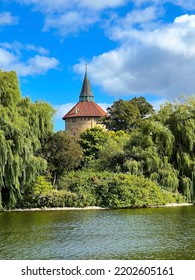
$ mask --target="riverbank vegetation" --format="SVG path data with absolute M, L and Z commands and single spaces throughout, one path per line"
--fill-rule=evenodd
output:
M 78 141 L 62 131 L 53 132 L 53 118 L 55 111 L 47 102 L 33 102 L 28 98 L 22 98 L 15 72 L 0 72 L 0 205 L 1 209 L 40 207 L 74 207 L 97 206 L 115 208 L 142 207 L 177 202 L 194 202 L 195 190 L 195 98 L 180 99 L 173 102 L 163 104 L 158 112 L 154 111 L 152 105 L 147 102 L 144 97 L 134 98 L 128 101 L 121 100 L 117 101 L 108 109 L 109 115 L 100 120 L 106 129 L 98 127 L 84 131 Z

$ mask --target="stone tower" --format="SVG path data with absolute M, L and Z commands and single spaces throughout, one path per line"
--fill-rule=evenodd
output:
M 62 118 L 65 122 L 65 131 L 72 136 L 74 136 L 78 139 L 79 139 L 80 133 L 88 128 L 92 128 L 98 125 L 100 126 L 97 122 L 102 116 L 106 116 L 107 114 L 101 107 L 94 102 L 94 96 L 92 92 L 89 80 L 87 74 L 87 68 L 86 70 L 83 82 L 82 87 L 79 98 L 79 102 Z

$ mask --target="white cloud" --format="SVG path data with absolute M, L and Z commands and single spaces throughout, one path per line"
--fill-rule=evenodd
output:
M 43 31 L 48 31 L 51 29 L 57 30 L 57 33 L 63 37 L 68 35 L 77 33 L 82 30 L 86 30 L 100 20 L 102 11 L 104 11 L 107 9 L 113 9 L 117 8 L 126 4 L 130 0 L 100 0 L 96 1 L 88 0 L 41 0 L 17 0 L 17 2 L 21 4 L 32 5 L 33 9 L 37 11 L 37 10 L 44 14 L 45 16 Z
M 98 21 L 98 17 L 96 14 L 87 12 L 87 14 L 81 10 L 82 11 L 69 11 L 66 13 L 59 15 L 56 18 L 56 15 L 47 15 L 45 20 L 45 24 L 43 30 L 43 31 L 47 31 L 51 29 L 57 29 L 59 34 L 62 36 L 67 36 L 67 35 L 72 33 L 76 33 L 81 30 L 85 30 L 96 22 Z
M 18 22 L 18 17 L 12 16 L 10 12 L 3 12 L 1 13 L 0 14 L 0 26 L 11 25 L 17 24 Z
M 127 3 L 129 1 L 127 0 L 106 0 L 108 1 L 102 0 L 95 1 L 91 0 L 41 0 L 43 1 L 37 0 L 17 0 L 18 3 L 30 5 L 35 5 L 37 9 L 39 9 L 45 13 L 52 12 L 61 11 L 67 9 L 76 9 L 85 8 L 95 10 L 100 10 L 109 8 L 113 8 L 121 6 Z
M 123 6 L 127 8 L 127 13 L 129 8 L 126 4 L 131 3 L 133 8 L 131 9 L 140 8 L 140 12 L 136 10 L 127 14 L 126 22 L 138 22 L 139 24 L 151 21 L 157 16 L 159 10 L 162 11 L 164 3 L 171 3 L 174 5 L 179 6 L 187 10 L 191 11 L 191 9 L 195 8 L 195 4 L 194 0 L 184 1 L 186 0 L 99 0 L 97 1 L 89 0 L 31 0 L 16 0 L 18 3 L 32 6 L 34 10 L 39 11 L 45 15 L 45 20 L 43 30 L 48 32 L 50 29 L 54 29 L 62 36 L 66 36 L 72 33 L 77 33 L 81 30 L 86 30 L 101 19 L 101 23 L 105 22 L 110 15 L 104 16 L 106 15 L 105 11 L 110 10 L 114 11 L 118 8 Z M 146 7 L 143 14 L 141 11 L 141 7 L 142 9 Z
M 35 53 L 35 54 L 37 53 L 43 55 L 47 55 L 49 54 L 49 50 L 39 46 L 36 46 L 32 44 L 22 44 L 22 43 L 18 41 L 15 41 L 11 43 L 5 42 L 0 43 L 0 47 L 9 51 L 11 51 L 18 55 L 22 55 L 20 54 L 25 51 Z
M 48 55 L 49 51 L 49 50 L 42 47 L 36 46 L 32 44 L 28 44 L 24 45 L 24 48 L 28 51 L 36 52 L 42 55 Z
M 4 49 L 0 48 L 0 68 L 2 68 L 2 69 L 8 65 L 9 65 L 15 62 L 16 59 L 15 58 L 14 54 L 11 53 Z
M 38 47 L 31 45 L 22 45 L 22 44 L 18 42 L 14 42 L 13 44 L 7 43 L 1 43 L 0 46 L 0 69 L 5 70 L 14 70 L 21 76 L 26 76 L 30 75 L 43 74 L 52 69 L 54 69 L 58 66 L 59 62 L 56 58 L 43 55 L 40 54 L 46 52 L 45 48 Z M 22 57 L 21 53 L 24 51 L 32 50 L 33 48 L 33 52 L 35 52 L 33 56 L 29 56 L 26 58 Z
M 71 108 L 77 103 L 67 103 L 65 104 L 55 105 L 54 108 L 56 110 L 55 119 L 62 119 L 63 116 L 71 110 Z
M 151 5 L 156 5 L 161 6 L 166 3 L 170 3 L 177 6 L 184 8 L 189 11 L 190 10 L 195 8 L 195 4 L 194 0 L 129 0 L 134 3 L 134 5 L 138 7 L 146 4 Z
M 184 15 L 175 19 L 174 22 L 153 30 L 149 28 L 137 30 L 132 27 L 122 25 L 114 29 L 115 39 L 120 41 L 121 45 L 119 48 L 102 54 L 98 56 L 94 56 L 89 63 L 90 75 L 93 83 L 102 87 L 107 92 L 116 97 L 132 94 L 133 95 L 147 93 L 170 99 L 176 97 L 181 94 L 192 95 L 195 91 L 195 19 L 195 15 Z M 74 66 L 75 72 L 80 72 L 81 68 L 81 63 Z
M 127 3 L 129 1 L 127 0 L 106 0 L 108 1 L 102 0 L 95 1 L 87 0 L 80 0 L 79 3 L 79 5 L 84 7 L 96 10 L 111 8 L 113 8 L 121 6 Z
M 28 59 L 25 63 L 16 63 L 12 65 L 19 75 L 21 76 L 25 76 L 39 74 L 43 74 L 52 69 L 54 69 L 56 68 L 58 64 L 58 60 L 56 58 L 37 55 L 32 58 Z
M 143 9 L 135 9 L 127 13 L 125 17 L 119 18 L 118 17 L 117 24 L 117 25 L 125 27 L 126 26 L 130 27 L 131 26 L 138 23 L 141 24 L 155 20 L 161 15 L 163 14 L 163 9 L 160 9 L 154 6 L 150 6 Z

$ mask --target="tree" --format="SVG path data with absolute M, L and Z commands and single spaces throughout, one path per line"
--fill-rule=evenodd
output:
M 127 172 L 138 175 L 142 174 L 147 177 L 156 182 L 163 188 L 173 192 L 177 191 L 179 186 L 178 173 L 176 169 L 175 170 L 170 161 L 171 161 L 174 145 L 175 139 L 170 130 L 165 126 L 159 122 L 148 119 L 145 119 L 141 126 L 140 130 L 133 132 L 130 139 L 124 148 L 125 154 L 125 158 L 123 166 Z
M 79 144 L 74 137 L 69 136 L 65 131 L 59 131 L 52 135 L 51 135 L 46 139 L 44 144 L 40 152 L 40 155 L 47 161 L 48 165 L 48 169 L 51 176 L 53 186 L 56 182 L 63 173 L 68 171 L 73 170 L 79 166 L 80 165 L 83 158 L 83 152 Z
M 172 103 L 165 103 L 161 108 L 158 114 L 154 117 L 160 121 L 169 128 L 175 139 L 171 161 L 172 164 L 177 171 L 178 169 L 179 186 L 180 186 L 179 190 L 187 196 L 189 201 L 190 193 L 192 202 L 193 201 L 195 186 L 194 178 L 195 164 L 195 97 L 190 97 L 186 99 L 179 99 Z
M 86 130 L 81 133 L 79 142 L 81 146 L 83 149 L 85 156 L 85 161 L 88 162 L 93 159 L 97 159 L 98 158 L 98 154 L 101 147 L 106 141 L 108 136 L 108 132 L 104 129 L 100 127 L 96 126 L 96 127 L 89 129 Z
M 142 97 L 136 98 L 136 97 L 131 100 L 127 101 L 120 99 L 119 100 L 114 102 L 112 106 L 107 109 L 108 115 L 108 116 L 103 117 L 101 122 L 105 125 L 107 129 L 115 131 L 122 130 L 126 131 L 130 131 L 134 128 L 138 127 L 140 124 L 143 118 L 150 114 L 154 112 L 152 105 L 147 102 L 146 101 L 144 97 Z
M 141 96 L 142 97 L 135 97 L 131 100 L 130 101 L 131 104 L 138 107 L 140 114 L 142 118 L 146 117 L 148 115 L 152 114 L 154 111 L 153 106 L 149 103 L 147 102 L 145 98 Z
M 44 102 L 40 102 L 32 103 L 29 98 L 22 98 L 20 93 L 17 76 L 15 72 L 4 72 L 0 71 L 0 141 L 0 206 L 11 208 L 15 207 L 17 203 L 22 197 L 22 193 L 41 172 L 46 169 L 47 162 L 35 153 L 41 148 L 41 139 L 53 131 L 52 118 L 54 114 L 54 110 L 51 106 Z
M 114 172 L 118 172 L 121 170 L 121 166 L 124 158 L 124 147 L 131 136 L 123 131 L 119 131 L 115 132 L 113 131 L 109 131 L 108 134 L 106 141 L 103 145 L 100 146 L 98 156 L 98 160 L 95 166 L 95 163 L 94 165 L 95 169 L 102 171 L 107 170 Z

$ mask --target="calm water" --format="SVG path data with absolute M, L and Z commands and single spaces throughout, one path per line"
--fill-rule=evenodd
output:
M 195 260 L 195 206 L 187 207 L 158 208 L 148 209 L 114 210 L 65 211 L 31 212 L 0 212 L 0 259 L 189 259 Z

